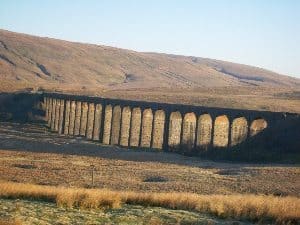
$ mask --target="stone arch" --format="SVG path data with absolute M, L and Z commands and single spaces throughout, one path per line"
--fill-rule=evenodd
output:
M 231 146 L 237 145 L 245 140 L 246 140 L 248 132 L 248 123 L 245 117 L 237 117 L 239 118 L 235 118 L 232 122 L 231 129 Z
M 80 134 L 80 130 L 81 116 L 82 111 L 81 107 L 82 103 L 79 101 L 76 102 L 75 117 L 75 122 L 74 131 L 74 135 L 78 135 Z
M 112 122 L 112 126 L 111 131 L 112 129 L 111 136 L 111 144 L 114 145 L 118 145 L 119 143 L 120 128 L 121 124 L 121 108 L 118 104 L 116 107 L 115 105 L 113 109 Z
M 196 116 L 195 114 L 191 112 L 192 113 L 186 113 L 183 120 L 182 135 L 182 140 L 181 144 L 189 149 L 190 149 L 194 147 L 196 130 Z
M 143 111 L 142 118 L 142 124 L 141 141 L 141 147 L 149 147 L 151 146 L 152 132 L 153 114 L 151 109 L 146 109 Z
M 262 118 L 258 118 L 258 119 L 253 120 L 250 127 L 250 136 L 254 136 L 259 133 L 266 128 L 267 128 L 268 125 L 266 120 Z
M 110 142 L 111 125 L 112 117 L 112 107 L 111 105 L 107 105 L 105 108 L 105 117 L 104 121 L 103 138 L 103 144 L 109 144 Z
M 136 147 L 139 146 L 140 133 L 141 127 L 141 109 L 139 108 L 133 108 L 132 112 L 130 130 L 130 146 Z
M 227 147 L 228 145 L 229 127 L 229 120 L 227 116 L 226 115 L 223 115 L 216 117 L 214 127 L 214 132 L 213 145 L 216 147 Z
M 130 107 L 126 106 L 128 107 L 124 107 L 122 111 L 121 131 L 120 144 L 122 146 L 128 146 L 129 139 L 130 125 L 131 115 L 131 111 Z
M 85 136 L 86 134 L 87 121 L 88 115 L 88 104 L 87 102 L 83 102 L 82 104 L 81 102 L 81 112 L 80 127 L 80 135 Z
M 102 120 L 101 122 L 102 116 L 102 105 L 100 104 L 96 104 L 95 108 L 94 123 L 93 140 L 99 140 L 100 138 L 100 134 L 101 136 L 100 132 L 101 126 Z
M 162 110 L 157 110 L 154 115 L 154 124 L 153 131 L 152 148 L 162 149 L 163 145 L 164 130 L 165 120 L 165 112 Z
M 178 112 L 172 112 L 170 116 L 169 130 L 168 145 L 169 147 L 174 148 L 180 146 L 181 136 L 182 118 L 181 113 L 177 111 Z
M 198 120 L 197 135 L 197 146 L 201 148 L 206 149 L 208 148 L 211 142 L 212 124 L 212 119 L 210 115 L 206 113 L 199 116 Z
M 94 120 L 95 107 L 94 103 L 89 103 L 88 106 L 88 114 L 87 123 L 86 138 L 91 140 L 93 137 Z

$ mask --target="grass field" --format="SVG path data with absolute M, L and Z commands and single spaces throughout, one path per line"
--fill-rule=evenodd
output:
M 43 126 L 29 124 L 25 125 L 6 123 L 1 123 L 0 130 L 0 179 L 10 181 L 49 185 L 59 185 L 69 187 L 89 187 L 91 183 L 91 165 L 95 165 L 94 184 L 96 188 L 107 188 L 117 190 L 124 190 L 152 192 L 188 192 L 202 194 L 234 194 L 239 193 L 266 194 L 299 196 L 300 184 L 300 169 L 298 165 L 276 164 L 244 164 L 238 163 L 216 162 L 170 153 L 132 150 L 123 149 L 113 146 L 106 146 L 80 139 L 73 139 L 48 132 Z
M 95 167 L 93 187 L 100 191 L 104 188 L 115 194 L 105 196 L 114 196 L 107 207 L 97 203 L 85 203 L 80 205 L 84 208 L 107 208 L 99 214 L 108 219 L 107 223 L 114 224 L 115 219 L 120 219 L 118 212 L 123 212 L 125 224 L 146 224 L 150 219 L 145 220 L 131 214 L 146 215 L 150 218 L 159 218 L 163 221 L 154 220 L 153 224 L 227 224 L 231 217 L 241 222 L 258 221 L 262 219 L 267 223 L 271 221 L 286 224 L 288 220 L 293 225 L 299 218 L 299 210 L 300 170 L 299 165 L 277 164 L 249 164 L 222 162 L 216 162 L 174 154 L 161 152 L 122 149 L 114 146 L 103 146 L 98 143 L 86 141 L 80 138 L 74 139 L 48 132 L 42 125 L 26 124 L 0 123 L 0 179 L 2 183 L 9 182 L 16 182 L 42 185 L 37 187 L 42 189 L 41 193 L 47 193 L 44 189 L 48 185 L 57 190 L 71 190 L 81 188 L 91 188 L 92 184 L 91 175 L 91 164 Z M 51 200 L 35 202 L 40 198 L 28 198 L 36 201 L 29 201 L 24 193 L 16 197 L 21 199 L 23 210 L 30 210 L 33 204 L 40 204 L 37 209 L 32 212 L 35 216 L 28 218 L 18 214 L 22 221 L 39 221 L 38 208 L 43 212 L 47 212 L 42 218 L 50 218 L 52 209 L 56 212 L 61 210 L 65 216 L 66 222 L 56 224 L 75 224 L 72 219 L 80 215 L 83 219 L 77 221 L 91 221 L 98 220 L 89 214 L 98 212 L 97 209 L 84 213 L 76 207 L 72 209 L 57 208 L 54 203 L 60 206 L 71 206 L 75 205 L 69 199 L 77 199 L 71 194 L 56 195 Z M 1 206 L 5 208 L 3 218 L 16 218 L 9 208 L 15 206 L 15 200 L 9 200 L 14 194 L 10 196 L 2 195 Z M 97 198 L 86 198 L 86 194 L 78 195 L 80 200 Z M 94 192 L 90 189 L 79 189 L 84 192 Z M 35 190 L 28 186 L 25 190 Z M 217 217 L 227 219 L 218 221 Z M 8 190 L 2 186 L 0 190 Z M 69 210 L 76 214 L 68 214 Z M 75 206 L 80 206 L 78 200 Z M 100 222 L 89 224 L 104 224 Z M 47 224 L 47 220 L 40 223 Z M 92 193 L 92 197 L 98 194 Z M 184 211 L 170 210 L 179 209 Z M 31 222 L 24 224 L 35 224 Z M 47 211 L 47 207 L 52 208 Z M 124 211 L 128 211 L 128 216 Z
M 160 207 L 147 207 L 135 205 L 124 205 L 120 208 L 116 209 L 98 210 L 86 210 L 82 209 L 57 207 L 55 203 L 38 201 L 18 200 L 0 199 L 0 217 L 5 223 L 2 224 L 0 219 L 0 225 L 9 225 L 7 221 L 11 220 L 11 225 L 58 225 L 66 224 L 79 225 L 83 224 L 90 225 L 105 225 L 109 224 L 134 225 L 138 224 L 143 225 L 207 225 L 219 224 L 224 225 L 235 224 L 246 225 L 251 223 L 244 220 L 238 222 L 234 219 L 220 219 L 206 214 L 202 214 L 195 212 L 191 212 L 184 210 L 173 210 Z
M 88 189 L 68 188 L 45 186 L 7 182 L 0 182 L 0 198 L 9 199 L 25 199 L 48 202 L 54 202 L 59 207 L 87 209 L 100 209 L 104 210 L 121 208 L 124 204 L 135 205 L 139 205 L 147 207 L 161 207 L 169 209 L 175 209 L 192 211 L 200 213 L 204 213 L 224 219 L 230 218 L 239 219 L 244 219 L 252 221 L 271 221 L 279 223 L 291 223 L 300 219 L 300 199 L 296 197 L 281 197 L 258 195 L 200 195 L 188 193 L 145 193 L 131 192 L 111 191 L 103 189 Z

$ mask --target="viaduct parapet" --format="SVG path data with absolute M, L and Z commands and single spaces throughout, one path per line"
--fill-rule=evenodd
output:
M 74 136 L 83 136 L 90 140 L 98 141 L 104 144 L 111 145 L 118 145 L 130 148 L 130 147 L 151 148 L 161 150 L 167 150 L 171 151 L 178 148 L 184 147 L 187 152 L 196 149 L 200 151 L 210 148 L 225 148 L 236 145 L 272 126 L 275 121 L 284 119 L 291 114 L 276 112 L 233 109 L 162 103 L 124 100 L 60 94 L 54 93 L 43 93 L 43 108 L 45 111 L 45 117 L 48 125 L 52 130 L 62 134 Z

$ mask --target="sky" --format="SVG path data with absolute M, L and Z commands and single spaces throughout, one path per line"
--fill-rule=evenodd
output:
M 79 42 L 106 45 L 139 51 L 168 53 L 217 59 L 262 67 L 280 73 L 300 78 L 300 0 L 161 0 L 42 0 L 0 0 L 0 29 Z

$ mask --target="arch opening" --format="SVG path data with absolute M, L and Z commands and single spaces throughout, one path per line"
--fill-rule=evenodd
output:
M 131 112 L 130 107 L 124 107 L 122 111 L 121 131 L 120 144 L 122 146 L 128 146 L 129 140 L 130 124 L 131 116 Z
M 258 118 L 258 119 L 253 120 L 250 127 L 250 136 L 254 136 L 261 132 L 262 131 L 267 128 L 268 125 L 266 120 L 262 118 Z
M 213 145 L 216 147 L 227 147 L 228 145 L 229 127 L 229 121 L 227 116 L 226 115 L 222 115 L 215 118 L 214 131 Z
M 111 143 L 113 145 L 118 145 L 119 143 L 120 128 L 121 124 L 121 108 L 118 104 L 118 106 L 114 106 L 113 111 L 112 120 Z
M 110 144 L 110 136 L 111 130 L 112 114 L 112 107 L 111 105 L 107 105 L 105 108 L 105 117 L 104 121 L 103 138 L 103 144 L 108 144 L 106 145 Z
M 61 102 L 60 99 L 56 99 L 56 108 L 55 117 L 54 130 L 58 132 L 59 126 L 59 120 L 60 116 L 59 118 L 60 112 L 60 106 Z
M 179 147 L 181 140 L 181 136 L 182 118 L 181 113 L 177 111 L 178 112 L 172 112 L 170 116 L 169 129 L 168 146 L 172 149 Z
M 153 114 L 151 109 L 146 109 L 143 111 L 142 118 L 142 124 L 141 145 L 139 146 L 144 147 L 149 147 L 151 146 L 152 132 Z
M 102 105 L 100 104 L 96 104 L 95 110 L 94 123 L 93 140 L 99 140 L 100 138 L 100 134 L 101 136 L 100 132 L 101 126 L 102 120 L 101 122 L 102 116 Z
M 56 117 L 55 118 L 56 110 L 56 99 L 53 99 L 52 102 L 52 110 L 51 115 L 52 113 L 51 118 L 51 127 L 50 125 L 52 131 L 53 130 L 54 130 L 55 125 L 55 121 Z
M 162 110 L 157 110 L 154 115 L 154 122 L 153 133 L 152 148 L 161 149 L 162 149 L 163 145 L 164 130 L 165 120 L 165 112 Z
M 70 106 L 71 104 L 69 100 L 66 100 L 65 117 L 64 130 L 64 134 L 68 135 L 69 133 L 69 127 L 70 111 Z
M 71 101 L 70 112 L 69 130 L 69 135 L 74 135 L 74 131 L 75 119 L 75 113 L 76 103 L 75 101 Z
M 94 117 L 95 107 L 94 103 L 89 103 L 88 106 L 88 114 L 87 123 L 86 138 L 91 140 L 93 136 L 94 121 Z
M 182 137 L 182 143 L 181 144 L 189 150 L 193 148 L 194 147 L 196 131 L 196 117 L 194 113 L 186 113 L 183 120 Z
M 80 133 L 80 127 L 81 115 L 82 111 L 81 107 L 82 103 L 79 101 L 76 102 L 75 117 L 75 122 L 74 131 L 74 135 L 79 135 Z
M 63 133 L 64 114 L 65 112 L 64 113 L 65 107 L 65 100 L 61 99 L 60 101 L 61 101 L 60 105 L 59 116 L 58 133 L 61 134 Z
M 137 147 L 139 146 L 140 135 L 141 125 L 141 109 L 139 108 L 133 108 L 132 113 L 132 115 L 130 127 L 130 140 L 129 142 L 130 146 Z
M 81 105 L 81 111 L 82 109 L 81 113 L 80 126 L 80 134 L 81 136 L 85 136 L 86 134 L 87 121 L 88 115 L 88 104 L 87 102 L 83 102 Z
M 211 114 L 201 114 L 198 119 L 197 136 L 197 147 L 207 150 L 211 142 L 212 130 L 212 119 L 210 115 Z
M 49 128 L 51 126 L 52 114 L 52 98 L 48 98 L 48 123 L 47 124 Z
M 237 118 L 235 118 L 232 123 L 231 128 L 231 146 L 237 145 L 245 140 L 246 140 L 248 132 L 248 123 L 246 119 L 247 118 L 241 117 Z

